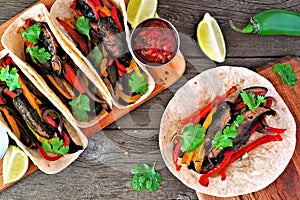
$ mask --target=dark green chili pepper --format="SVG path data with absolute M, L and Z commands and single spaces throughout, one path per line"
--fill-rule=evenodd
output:
M 241 29 L 235 26 L 231 20 L 230 21 L 230 26 L 231 26 L 233 30 L 243 33 L 252 33 L 262 35 L 283 35 L 296 36 L 300 36 L 300 13 L 284 10 L 275 9 L 271 9 L 259 13 L 253 16 L 247 26 Z

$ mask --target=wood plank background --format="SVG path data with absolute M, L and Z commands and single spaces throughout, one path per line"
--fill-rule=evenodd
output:
M 4 191 L 0 195 L 0 199 L 150 199 L 197 199 L 196 193 L 177 180 L 166 168 L 161 157 L 158 146 L 158 134 L 160 119 L 166 105 L 175 92 L 188 80 L 204 70 L 219 65 L 229 65 L 244 66 L 252 69 L 274 59 L 288 55 L 300 55 L 300 37 L 274 36 L 267 37 L 252 35 L 245 35 L 234 32 L 230 29 L 228 21 L 231 17 L 238 26 L 244 26 L 248 21 L 249 17 L 262 10 L 273 8 L 279 8 L 292 10 L 300 12 L 300 2 L 296 0 L 285 1 L 277 0 L 263 0 L 259 1 L 241 0 L 222 0 L 214 1 L 206 0 L 202 1 L 194 0 L 159 0 L 158 14 L 172 22 L 181 34 L 181 49 L 187 61 L 187 69 L 182 78 L 175 84 L 154 98 L 90 138 L 88 148 L 73 164 L 63 171 L 55 175 L 47 175 L 37 171 Z M 226 61 L 221 64 L 215 63 L 207 59 L 199 49 L 194 39 L 197 24 L 206 11 L 217 19 L 223 31 L 227 47 Z M 157 169 L 161 173 L 163 180 L 161 188 L 155 193 L 136 191 L 132 190 L 130 181 L 131 177 L 130 171 L 133 166 L 142 162 L 152 164 L 155 160 L 157 164 Z M 13 0 L 7 1 L 1 0 L 0 15 L 0 24 L 4 22 L 35 2 L 34 0 Z M 261 199 L 253 194 L 251 199 Z M 279 199 L 286 199 L 282 195 Z M 237 199 L 246 199 L 244 196 Z

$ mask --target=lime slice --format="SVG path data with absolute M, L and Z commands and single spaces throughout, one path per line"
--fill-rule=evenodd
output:
M 12 145 L 10 145 L 4 157 L 3 161 L 2 172 L 3 180 L 3 184 L 7 184 L 18 180 L 23 177 L 26 172 L 28 168 L 29 162 L 29 160 L 27 156 L 19 147 Z
M 139 23 L 144 20 L 148 18 L 154 17 L 155 14 L 157 9 L 158 1 L 159 0 L 130 0 L 128 4 L 127 10 L 128 22 L 130 23 L 133 28 Z
M 204 16 L 203 20 L 198 24 L 197 31 L 197 36 L 198 42 L 200 47 L 207 57 L 217 62 L 222 62 L 225 60 L 226 50 L 224 38 L 220 28 L 216 20 L 208 13 L 207 12 Z

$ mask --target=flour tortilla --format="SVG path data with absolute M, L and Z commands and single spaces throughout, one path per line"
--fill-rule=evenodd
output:
M 159 144 L 163 159 L 171 172 L 181 181 L 186 185 L 198 192 L 210 195 L 222 197 L 227 197 L 240 195 L 257 191 L 266 187 L 274 181 L 284 170 L 288 164 L 293 154 L 296 143 L 296 125 L 293 117 L 288 108 L 273 86 L 268 80 L 256 73 L 245 68 L 237 67 L 222 66 L 205 71 L 189 81 L 181 88 L 176 93 L 169 103 L 164 113 L 161 121 L 159 139 Z M 183 166 L 180 171 L 177 171 L 172 161 L 173 135 L 180 132 L 181 126 L 180 121 L 195 111 L 203 107 L 218 95 L 222 95 L 233 86 L 237 86 L 238 91 L 251 86 L 262 86 L 268 88 L 267 96 L 275 97 L 276 101 L 272 107 L 277 113 L 275 117 L 271 116 L 267 118 L 267 122 L 270 126 L 287 129 L 282 135 L 283 140 L 278 142 L 271 142 L 263 145 L 250 152 L 248 155 L 235 162 L 228 168 L 226 181 L 222 181 L 220 176 L 213 178 L 209 178 L 209 187 L 202 187 L 198 182 L 201 175 Z M 234 94 L 238 95 L 239 91 Z
M 67 19 L 74 18 L 75 13 L 70 7 L 72 4 L 73 0 L 56 0 L 52 6 L 50 11 L 50 15 L 54 23 L 60 31 L 63 39 L 74 52 L 76 52 L 86 64 L 88 66 L 90 74 L 96 77 L 97 80 L 102 80 L 101 77 L 91 63 L 80 51 L 76 46 L 75 42 L 73 40 L 68 34 L 65 30 L 56 19 L 57 16 L 61 19 Z M 155 83 L 152 77 L 146 68 L 141 64 L 140 67 L 144 73 L 148 82 L 148 89 L 147 93 L 143 95 L 135 102 L 129 105 L 123 106 L 118 100 L 118 96 L 111 94 L 113 100 L 113 104 L 118 108 L 122 109 L 130 107 L 141 102 L 149 96 L 155 87 Z M 129 43 L 129 28 L 127 24 L 127 17 L 126 13 L 125 2 L 121 0 L 110 0 L 110 2 L 114 4 L 121 12 L 123 16 L 126 38 L 128 45 Z M 109 92 L 107 88 L 105 87 L 107 92 Z
M 106 112 L 102 112 L 96 116 L 90 118 L 86 121 L 82 121 L 76 120 L 73 116 L 71 112 L 66 105 L 62 103 L 58 96 L 47 86 L 47 84 L 40 74 L 39 75 L 35 69 L 28 64 L 25 60 L 24 45 L 24 41 L 19 31 L 20 27 L 23 27 L 26 19 L 30 18 L 36 21 L 46 22 L 62 48 L 70 57 L 74 62 L 82 71 L 87 78 L 96 86 L 98 91 L 106 101 L 111 108 L 112 106 L 112 100 L 106 88 L 105 84 L 90 73 L 88 67 L 85 63 L 76 52 L 72 51 L 68 43 L 63 40 L 60 32 L 55 26 L 49 15 L 48 11 L 44 4 L 39 4 L 29 9 L 25 12 L 12 23 L 5 31 L 2 37 L 2 43 L 4 47 L 8 50 L 10 55 L 23 72 L 36 86 L 45 96 L 49 96 L 52 103 L 61 108 L 67 115 L 69 120 L 71 120 L 76 123 L 80 128 L 89 127 L 97 123 L 100 119 L 104 118 L 107 114 Z
M 56 161 L 49 161 L 43 158 L 38 149 L 31 149 L 25 146 L 15 135 L 6 123 L 1 113 L 0 114 L 0 126 L 1 126 L 7 131 L 9 135 L 26 154 L 39 169 L 44 172 L 48 174 L 52 174 L 60 172 L 62 170 L 72 163 L 84 150 L 87 147 L 88 141 L 84 134 L 81 131 L 72 121 L 68 121 L 68 116 L 67 116 L 62 112 L 63 119 L 65 127 L 66 127 L 67 131 L 74 142 L 78 145 L 83 147 L 83 149 L 72 154 L 68 154 Z M 8 51 L 4 50 L 0 52 L 0 59 L 1 59 L 6 55 L 8 54 Z M 58 111 L 62 108 L 57 107 Z

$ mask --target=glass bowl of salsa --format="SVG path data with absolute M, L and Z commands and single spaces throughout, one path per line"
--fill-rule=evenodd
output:
M 168 21 L 164 19 L 160 18 L 150 18 L 143 21 L 136 26 L 133 30 L 130 39 L 130 45 L 133 56 L 137 60 L 143 64 L 150 67 L 157 67 L 165 65 L 169 63 L 176 55 L 179 50 L 180 42 L 179 35 L 175 27 Z

